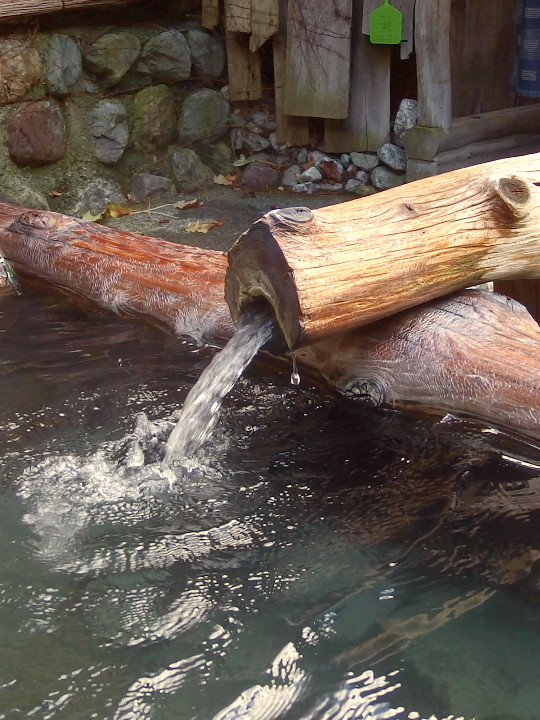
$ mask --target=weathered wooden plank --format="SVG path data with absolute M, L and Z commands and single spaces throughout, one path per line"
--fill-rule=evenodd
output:
M 509 296 L 525 306 L 530 314 L 538 321 L 540 317 L 540 281 L 536 280 L 531 280 L 522 279 L 518 280 L 505 280 L 494 282 L 495 291 Z
M 415 11 L 415 47 L 417 63 L 418 105 L 418 125 L 448 129 L 452 119 L 451 96 L 450 54 L 449 41 L 451 0 L 416 0 Z
M 236 32 L 251 33 L 251 0 L 225 0 L 225 6 L 224 10 L 225 18 L 225 29 L 231 32 Z
M 325 148 L 326 152 L 374 151 L 389 139 L 390 127 L 390 68 L 391 50 L 389 46 L 371 44 L 367 36 L 363 33 L 362 0 L 354 0 L 353 7 L 350 83 L 348 117 L 343 120 L 325 120 Z
M 452 114 L 454 118 L 492 111 L 513 106 L 515 97 L 510 84 L 515 56 L 516 34 L 516 0 L 474 0 L 474 2 L 452 2 L 452 8 L 450 30 L 450 51 L 452 86 Z
M 219 14 L 219 0 L 202 0 L 201 17 L 201 22 L 203 28 L 212 29 L 218 24 L 220 19 Z
M 276 33 L 279 27 L 280 11 L 280 4 L 279 0 L 252 0 L 251 32 L 250 45 L 251 52 L 255 52 L 262 44 Z
M 138 0 L 0 0 L 0 19 L 15 18 L 22 15 L 26 15 L 41 14 L 71 9 L 91 8 L 101 6 L 125 4 L 129 2 L 134 2 Z
M 275 94 L 276 130 L 278 137 L 280 143 L 285 143 L 290 146 L 300 146 L 309 144 L 309 123 L 308 118 L 299 116 L 291 116 L 284 113 L 283 106 L 285 77 L 286 57 L 286 38 L 277 35 L 273 40 L 273 55 Z
M 348 114 L 350 43 L 352 0 L 334 0 L 330 3 L 325 0 L 290 0 L 288 9 L 286 70 L 284 108 L 285 114 L 331 118 L 346 118 Z
M 271 211 L 240 237 L 230 250 L 225 295 L 235 319 L 250 298 L 263 296 L 270 303 L 288 346 L 292 349 L 352 328 L 366 325 L 378 319 L 464 287 L 494 280 L 521 277 L 540 278 L 540 191 L 530 179 L 540 180 L 540 152 L 529 156 L 488 163 L 421 180 L 372 196 L 312 211 L 302 207 Z
M 241 101 L 259 99 L 262 95 L 262 85 L 259 53 L 251 53 L 249 49 L 249 38 L 245 34 L 226 31 L 226 43 L 230 100 L 235 101 Z

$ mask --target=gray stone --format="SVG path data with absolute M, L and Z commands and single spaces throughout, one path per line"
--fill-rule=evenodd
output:
M 377 155 L 365 153 L 355 152 L 351 152 L 350 156 L 352 161 L 356 167 L 363 170 L 370 171 L 379 164 L 379 159 Z
M 100 37 L 88 48 L 84 52 L 84 63 L 89 70 L 99 77 L 103 85 L 110 87 L 118 84 L 137 59 L 141 50 L 141 44 L 136 35 L 128 32 L 116 32 L 106 34 Z
M 182 105 L 178 125 L 180 141 L 206 140 L 211 142 L 220 138 L 227 130 L 227 122 L 230 109 L 228 101 L 219 93 L 208 88 L 204 88 L 188 95 Z
M 417 100 L 411 99 L 403 99 L 400 104 L 394 121 L 394 134 L 397 142 L 401 145 L 404 134 L 414 127 L 416 126 L 418 118 L 418 104 Z
M 303 147 L 302 147 L 298 150 L 297 157 L 297 162 L 300 164 L 307 162 L 308 156 L 308 152 L 307 148 Z
M 268 138 L 272 147 L 275 151 L 279 151 L 279 147 L 280 145 L 278 135 L 276 132 L 270 132 L 268 136 Z
M 405 171 L 407 166 L 407 157 L 405 151 L 397 145 L 390 143 L 386 143 L 378 149 L 377 154 L 380 160 L 391 169 L 402 171 Z
M 224 141 L 219 141 L 216 143 L 200 145 L 197 150 L 199 156 L 203 162 L 207 165 L 217 174 L 232 174 L 237 170 L 232 163 L 233 156 L 230 145 Z
M 33 188 L 24 180 L 18 177 L 8 174 L 3 174 L 0 189 L 0 201 L 17 205 L 27 208 L 39 210 L 50 210 L 49 204 L 45 196 Z
M 178 185 L 184 190 L 198 190 L 212 183 L 214 174 L 212 170 L 208 166 L 203 163 L 194 151 L 188 148 L 184 148 L 174 153 L 172 157 L 173 169 L 174 175 Z
M 359 197 L 364 197 L 375 194 L 379 191 L 372 185 L 366 184 L 362 184 L 357 187 L 355 192 Z
M 224 45 L 220 37 L 207 33 L 200 29 L 190 29 L 185 33 L 185 37 L 191 56 L 193 66 L 197 74 L 201 76 L 216 79 L 220 77 L 224 70 L 226 58 Z
M 239 127 L 234 127 L 231 131 L 230 135 L 231 145 L 234 150 L 239 151 L 243 150 L 244 144 L 245 134 L 243 128 Z
M 437 174 L 438 168 L 438 163 L 435 161 L 425 161 L 408 158 L 406 177 L 406 181 L 410 182 L 428 177 L 431 177 Z
M 144 88 L 134 97 L 133 112 L 133 123 L 132 140 L 136 148 L 149 152 L 164 148 L 171 143 L 176 134 L 177 124 L 173 91 L 165 84 Z
M 267 133 L 275 131 L 276 127 L 276 122 L 267 113 L 262 110 L 256 110 L 250 117 L 250 122 L 260 129 Z
M 172 201 L 178 196 L 173 182 L 170 178 L 149 173 L 139 173 L 133 179 L 131 185 L 131 194 L 136 202 L 142 202 L 151 198 L 157 197 L 166 201 L 170 200 Z
M 300 182 L 320 182 L 323 177 L 321 173 L 316 167 L 312 166 L 302 171 L 300 178 Z
M 348 168 L 350 163 L 351 163 L 351 158 L 350 154 L 344 153 L 340 155 L 340 161 L 342 165 L 344 168 Z
M 128 201 L 117 185 L 101 178 L 96 178 L 82 185 L 78 189 L 74 200 L 68 207 L 67 214 L 82 218 L 85 214 L 89 214 L 95 217 L 99 217 L 105 214 L 109 202 L 124 204 Z
M 82 62 L 79 46 L 70 36 L 58 34 L 52 34 L 49 39 L 45 62 L 45 74 L 49 92 L 53 95 L 64 97 L 69 94 L 76 84 L 81 76 Z
M 323 192 L 337 192 L 342 191 L 343 188 L 342 183 L 321 183 L 316 186 L 316 190 Z
M 298 164 L 294 164 L 287 168 L 284 172 L 282 176 L 281 183 L 284 187 L 293 187 L 299 183 L 299 179 L 302 172 L 302 168 Z
M 359 170 L 355 175 L 355 179 L 359 181 L 364 184 L 368 182 L 369 178 L 369 174 L 365 171 L 363 170 Z
M 88 112 L 85 119 L 90 132 L 94 139 L 94 148 L 96 156 L 102 163 L 111 164 L 117 162 L 122 155 L 127 145 L 129 137 L 126 108 L 120 100 L 111 99 L 101 101 Z
M 273 188 L 277 187 L 280 179 L 279 172 L 269 164 L 255 162 L 247 166 L 242 175 L 242 185 L 253 190 L 259 190 Z
M 313 182 L 307 182 L 305 183 L 299 183 L 295 185 L 291 188 L 292 192 L 300 194 L 312 194 L 317 187 Z
M 251 152 L 260 152 L 267 149 L 267 148 L 271 147 L 270 141 L 266 138 L 256 133 L 252 132 L 249 132 L 244 134 L 244 147 Z
M 7 126 L 7 146 L 11 159 L 18 165 L 36 167 L 60 160 L 64 156 L 67 145 L 66 128 L 61 108 L 54 100 L 24 103 L 10 119 Z
M 374 187 L 379 190 L 384 190 L 404 184 L 406 180 L 404 173 L 397 172 L 386 166 L 379 166 L 373 169 L 371 176 L 371 181 Z
M 280 166 L 284 165 L 288 165 L 290 161 L 290 156 L 288 155 L 282 155 L 280 154 L 275 156 L 274 160 L 275 164 Z
M 344 189 L 347 192 L 355 193 L 357 188 L 364 183 L 359 180 L 355 179 L 349 179 L 346 183 Z
M 175 82 L 189 78 L 191 71 L 191 56 L 187 41 L 182 33 L 174 31 L 166 31 L 158 34 L 149 40 L 145 46 L 137 67 L 138 71 L 149 75 L 153 78 L 160 81 Z
M 38 52 L 30 43 L 10 38 L 0 40 L 0 76 L 2 80 L 0 84 L 0 104 L 10 103 L 23 98 L 28 92 L 33 87 L 39 82 L 42 76 L 42 65 Z

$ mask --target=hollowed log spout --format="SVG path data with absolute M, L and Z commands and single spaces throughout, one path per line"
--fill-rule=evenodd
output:
M 400 314 L 358 330 L 346 332 L 297 351 L 297 359 L 341 392 L 371 404 L 400 405 L 414 404 L 423 409 L 465 414 L 540 440 L 540 328 L 522 306 L 506 298 L 482 291 L 466 291 Z M 52 213 L 36 211 L 0 204 L 0 253 L 15 272 L 23 288 L 29 283 L 68 294 L 79 304 L 96 306 L 122 314 L 137 314 L 164 325 L 177 334 L 188 334 L 196 339 L 223 341 L 233 333 L 233 324 L 223 296 L 226 262 L 223 254 L 174 244 L 152 238 L 118 231 Z
M 288 348 L 293 349 L 369 323 L 468 286 L 504 278 L 540 278 L 540 192 L 533 183 L 540 182 L 540 153 L 485 164 L 422 180 L 364 198 L 311 211 L 305 207 L 271 211 L 244 233 L 229 251 L 225 293 L 235 321 L 244 306 L 259 296 L 266 298 L 273 308 Z

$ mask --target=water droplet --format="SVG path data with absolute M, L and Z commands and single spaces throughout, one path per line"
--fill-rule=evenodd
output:
M 300 376 L 297 372 L 293 372 L 290 379 L 291 385 L 296 386 L 300 385 Z

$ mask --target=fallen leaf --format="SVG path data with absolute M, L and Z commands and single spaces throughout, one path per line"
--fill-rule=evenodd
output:
M 253 162 L 251 159 L 247 158 L 242 154 L 239 158 L 232 163 L 235 167 L 240 167 L 244 166 Z
M 215 184 L 222 185 L 232 185 L 232 181 L 228 180 L 223 174 L 219 174 L 214 176 L 213 180 Z
M 179 209 L 192 209 L 200 207 L 204 205 L 204 201 L 200 201 L 196 198 L 192 199 L 184 200 L 180 200 L 172 205 L 173 207 Z
M 158 218 L 157 222 L 160 224 L 165 224 L 170 222 L 170 219 L 166 218 Z
M 82 220 L 94 222 L 99 220 L 103 218 L 103 214 L 104 213 L 94 214 L 89 211 L 88 211 L 83 214 L 81 218 Z
M 107 209 L 108 213 L 111 218 L 116 218 L 127 215 L 131 214 L 133 212 L 131 208 L 119 203 L 111 203 L 113 202 L 107 204 Z
M 238 181 L 239 177 L 239 176 L 235 174 L 231 174 L 226 176 L 226 180 L 230 181 L 231 183 L 232 184 L 233 184 Z
M 186 232 L 199 233 L 206 233 L 214 227 L 220 227 L 225 225 L 224 221 L 214 220 L 209 221 L 194 221 L 187 224 L 184 229 Z
M 57 190 L 54 190 L 50 192 L 50 196 L 55 197 L 59 197 L 63 195 L 63 193 Z

